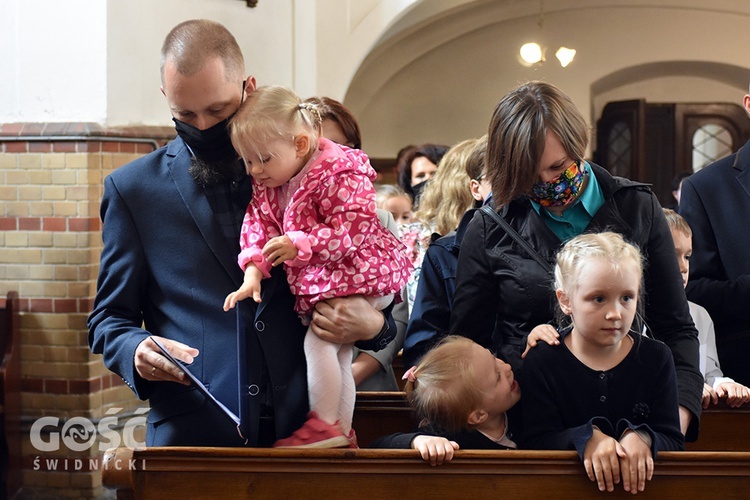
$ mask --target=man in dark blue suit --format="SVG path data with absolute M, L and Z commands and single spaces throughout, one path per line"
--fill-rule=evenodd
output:
M 236 313 L 222 311 L 224 297 L 242 284 L 243 274 L 237 263 L 240 225 L 251 196 L 251 182 L 227 135 L 226 124 L 239 107 L 245 94 L 255 90 L 255 78 L 245 76 L 243 55 L 234 37 L 219 23 L 195 19 L 176 26 L 165 39 L 161 59 L 162 91 L 168 102 L 179 137 L 166 146 L 113 172 L 107 178 L 101 208 L 103 247 L 95 306 L 88 320 L 89 342 L 93 353 L 102 353 L 107 367 L 122 377 L 140 399 L 150 399 L 146 445 L 235 446 L 246 444 L 231 421 L 194 388 L 177 366 L 167 360 L 149 336 L 157 336 L 174 357 L 190 364 L 190 370 L 215 397 L 237 414 L 242 400 L 245 436 L 249 446 L 267 446 L 301 427 L 308 411 L 306 368 L 303 346 L 305 331 L 295 312 L 283 269 L 279 266 L 264 283 L 262 302 L 244 301 L 239 306 L 245 327 L 242 333 L 245 346 L 238 359 Z M 312 317 L 313 331 L 326 340 L 342 343 L 358 342 L 361 348 L 378 350 L 395 336 L 395 326 L 359 296 L 319 303 Z M 238 365 L 247 367 L 239 374 Z
M 734 154 L 719 160 L 683 180 L 679 210 L 690 225 L 693 232 L 693 252 L 690 263 L 690 276 L 686 291 L 689 299 L 705 307 L 714 321 L 718 354 L 723 373 L 742 384 L 750 385 L 750 140 Z M 750 93 L 745 95 L 742 104 L 750 117 Z

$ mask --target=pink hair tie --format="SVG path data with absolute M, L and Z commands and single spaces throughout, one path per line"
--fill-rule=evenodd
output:
M 413 366 L 407 370 L 402 377 L 402 380 L 407 380 L 412 383 L 416 382 L 416 366 Z

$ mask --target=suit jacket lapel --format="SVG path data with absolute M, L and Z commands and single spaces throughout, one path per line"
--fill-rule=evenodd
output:
M 280 280 L 286 280 L 286 275 L 282 267 L 274 268 L 271 272 L 272 276 L 271 278 L 262 280 L 261 289 L 261 303 L 257 304 L 256 315 L 259 316 L 263 311 L 270 301 Z M 255 302 L 251 299 L 247 299 L 245 300 L 255 305 Z
M 735 160 L 733 166 L 737 173 L 736 178 L 747 194 L 750 196 L 750 140 L 744 145 L 742 146 L 735 156 Z
M 169 170 L 184 204 L 191 215 L 209 247 L 238 287 L 242 284 L 242 274 L 237 272 L 236 257 L 228 246 L 215 218 L 209 202 L 202 189 L 195 181 L 189 173 L 190 162 L 188 153 L 182 140 L 178 138 L 171 142 L 167 153 L 174 158 L 169 164 Z

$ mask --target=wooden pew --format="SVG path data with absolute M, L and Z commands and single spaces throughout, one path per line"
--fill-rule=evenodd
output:
M 420 459 L 416 450 L 318 450 L 207 448 L 175 448 L 111 449 L 105 453 L 102 472 L 103 486 L 118 491 L 118 498 L 161 499 L 208 498 L 470 498 L 589 498 L 599 496 L 606 498 L 632 498 L 619 485 L 613 493 L 600 493 L 586 476 L 582 465 L 574 452 L 548 451 L 458 451 L 452 462 L 434 468 Z M 750 492 L 750 452 L 664 452 L 657 461 L 654 476 L 639 498 L 677 499 L 696 498 L 743 498 Z
M 403 392 L 358 392 L 354 410 L 353 427 L 357 434 L 360 447 L 366 447 L 377 437 L 398 432 L 407 432 L 413 430 L 417 423 Z M 703 412 L 699 439 L 695 442 L 687 444 L 687 451 L 750 451 L 750 405 L 738 408 L 731 408 L 721 403 Z
M 20 417 L 21 412 L 20 371 L 20 338 L 18 308 L 18 293 L 10 290 L 0 307 L 0 435 L 2 440 L 0 444 L 0 497 L 7 498 L 13 498 L 18 492 L 21 486 L 21 440 Z
M 416 428 L 418 423 L 403 392 L 357 392 L 352 425 L 357 434 L 358 443 L 361 448 L 367 447 L 375 438 L 398 432 L 408 432 Z
M 404 392 L 406 381 L 403 380 L 403 376 L 405 372 L 405 368 L 403 359 L 402 352 L 399 352 L 392 362 L 392 366 L 399 390 Z
M 750 451 L 750 403 L 738 408 L 732 408 L 726 405 L 722 400 L 719 404 L 703 411 L 699 436 L 696 442 L 686 443 L 686 450 L 691 451 Z

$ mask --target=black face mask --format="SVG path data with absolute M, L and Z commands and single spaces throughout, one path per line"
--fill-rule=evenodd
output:
M 205 130 L 201 130 L 189 124 L 173 118 L 177 133 L 190 148 L 195 155 L 200 159 L 208 163 L 220 161 L 226 161 L 235 159 L 239 156 L 234 149 L 232 145 L 227 126 L 231 117 L 228 118 Z

